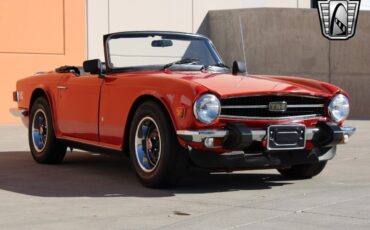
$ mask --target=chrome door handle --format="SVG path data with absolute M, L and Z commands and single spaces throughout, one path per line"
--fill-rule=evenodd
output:
M 64 90 L 68 89 L 68 87 L 66 86 L 57 86 L 57 89 Z

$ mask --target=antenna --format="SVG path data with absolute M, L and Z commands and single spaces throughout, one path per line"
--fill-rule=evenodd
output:
M 245 49 L 244 38 L 244 34 L 242 22 L 241 17 L 240 15 L 239 17 L 240 30 L 241 36 L 242 45 L 243 53 L 244 60 L 246 71 L 246 75 L 248 75 L 247 62 Z

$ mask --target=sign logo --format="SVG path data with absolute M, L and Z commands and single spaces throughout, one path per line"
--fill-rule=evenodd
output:
M 287 109 L 287 102 L 283 101 L 281 102 L 270 102 L 269 105 L 269 111 L 274 112 L 285 112 Z
M 320 18 L 321 27 L 323 36 L 329 39 L 334 40 L 345 40 L 350 38 L 354 36 L 358 17 L 360 4 L 360 0 L 318 0 L 318 10 Z

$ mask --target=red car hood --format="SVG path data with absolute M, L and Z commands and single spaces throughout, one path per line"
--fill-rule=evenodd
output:
M 339 88 L 324 82 L 304 78 L 280 76 L 252 75 L 245 76 L 239 75 L 237 76 L 229 74 L 211 73 L 201 73 L 194 73 L 190 76 L 183 76 L 182 79 L 189 80 L 200 84 L 206 87 L 210 90 L 218 94 L 222 97 L 242 95 L 261 94 L 300 94 L 320 96 L 328 97 L 339 91 Z

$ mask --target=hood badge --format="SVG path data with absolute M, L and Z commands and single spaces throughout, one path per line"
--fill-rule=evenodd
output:
M 287 102 L 285 101 L 281 101 L 279 102 L 270 102 L 269 105 L 269 111 L 274 112 L 285 112 L 287 109 Z

